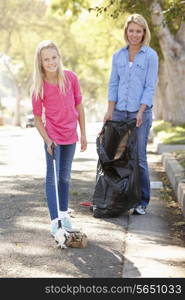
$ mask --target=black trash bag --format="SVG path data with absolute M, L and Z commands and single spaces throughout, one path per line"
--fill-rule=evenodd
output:
M 96 181 L 95 190 L 93 196 L 93 216 L 98 218 L 107 217 L 105 218 L 116 217 L 132 208 L 141 200 L 141 196 L 139 178 L 139 169 L 137 149 L 136 129 L 136 119 L 125 121 L 107 121 L 104 125 L 96 140 L 97 151 L 99 159 L 98 160 Z

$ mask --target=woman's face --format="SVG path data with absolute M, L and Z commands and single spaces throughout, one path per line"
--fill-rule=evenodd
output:
M 41 63 L 44 70 L 46 74 L 49 73 L 53 73 L 57 71 L 58 70 L 59 62 L 59 57 L 57 52 L 55 48 L 46 48 L 41 50 Z
M 136 45 L 134 46 L 140 45 L 143 39 L 144 34 L 144 30 L 143 27 L 135 23 L 132 22 L 130 23 L 129 24 L 126 32 L 128 41 L 129 43 L 129 45 Z

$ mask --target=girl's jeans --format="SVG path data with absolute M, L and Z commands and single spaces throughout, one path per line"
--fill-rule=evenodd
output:
M 76 143 L 68 145 L 57 145 L 55 150 L 56 156 L 56 166 L 58 185 L 59 199 L 59 203 L 60 211 L 67 211 L 68 207 L 69 189 L 69 184 L 71 175 L 71 171 L 72 163 L 76 147 Z M 45 143 L 46 165 L 46 174 L 45 189 L 47 202 L 51 219 L 52 220 L 58 217 L 57 209 L 56 196 L 54 176 L 53 159 L 51 155 L 47 151 L 47 146 Z
M 152 113 L 151 109 L 147 109 L 143 114 L 143 122 L 141 126 L 137 128 L 137 138 L 138 148 L 139 170 L 140 177 L 141 195 L 141 201 L 136 205 L 141 205 L 145 207 L 147 206 L 150 200 L 150 183 L 148 166 L 147 159 L 147 152 L 146 152 L 148 137 L 151 125 L 152 125 Z M 113 114 L 112 119 L 116 121 L 125 121 L 129 119 L 132 119 L 136 117 L 137 112 L 133 112 L 123 111 L 114 110 Z

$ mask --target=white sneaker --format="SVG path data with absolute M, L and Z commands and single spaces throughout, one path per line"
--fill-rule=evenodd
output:
M 50 232 L 53 237 L 54 237 L 58 229 L 58 219 L 55 219 L 51 221 L 51 225 Z
M 145 207 L 141 205 L 137 206 L 134 210 L 134 214 L 143 215 L 147 214 L 146 213 L 146 207 Z
M 79 232 L 80 230 L 74 227 L 73 226 L 71 222 L 71 220 L 69 214 L 67 214 L 67 215 L 61 218 L 61 222 L 62 226 L 63 229 L 69 232 Z
M 67 236 L 70 234 L 64 230 L 65 229 L 60 228 L 58 229 L 57 230 L 54 236 L 55 240 L 62 249 L 67 248 L 66 244 Z
M 72 214 L 72 213 L 74 210 L 70 208 L 68 208 L 67 212 L 68 214 Z

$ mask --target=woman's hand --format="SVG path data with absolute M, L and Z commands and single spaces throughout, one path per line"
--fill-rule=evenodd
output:
M 136 127 L 140 127 L 143 121 L 143 112 L 142 111 L 138 111 L 137 115 L 136 116 Z
M 143 122 L 143 114 L 147 106 L 146 104 L 141 104 L 140 108 L 136 116 L 136 127 L 140 127 Z
M 110 112 L 109 110 L 105 115 L 103 120 L 104 124 L 107 120 L 112 120 L 112 111 Z
M 104 124 L 107 120 L 112 120 L 112 116 L 115 106 L 115 102 L 113 101 L 109 101 L 108 104 L 108 108 L 103 120 Z

